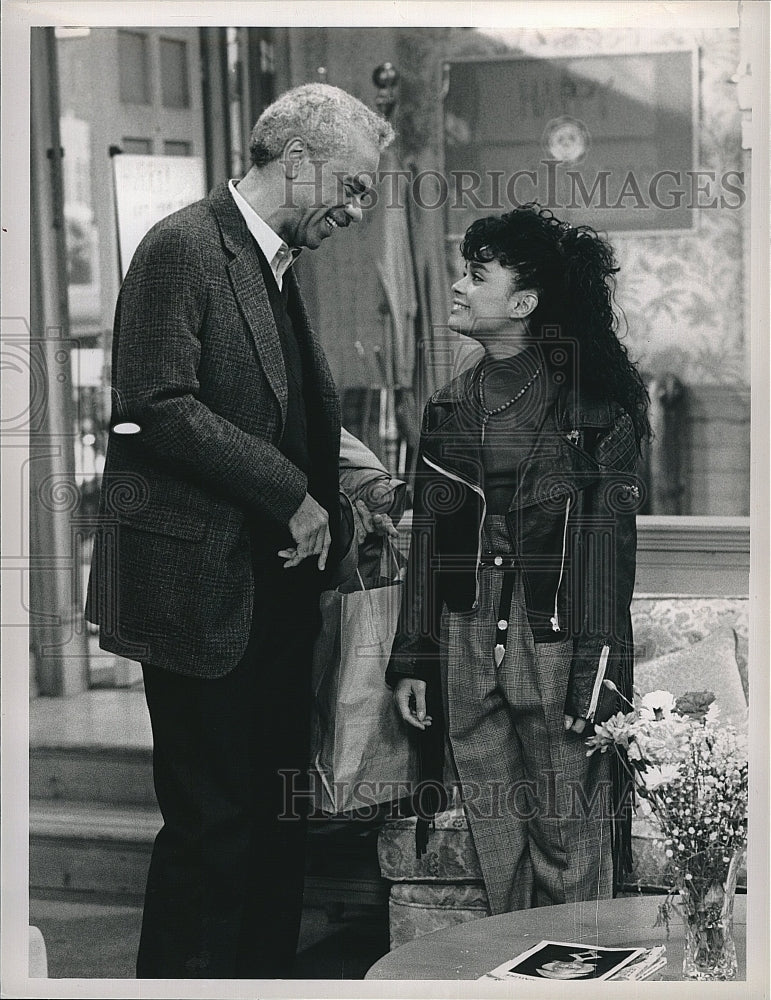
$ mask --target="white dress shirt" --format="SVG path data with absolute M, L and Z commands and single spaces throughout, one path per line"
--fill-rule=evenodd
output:
M 229 190 L 239 211 L 242 215 L 250 232 L 254 237 L 268 262 L 275 277 L 278 287 L 282 288 L 284 274 L 291 265 L 300 251 L 289 247 L 285 242 L 255 211 L 244 197 L 239 193 L 232 178 L 228 184 Z

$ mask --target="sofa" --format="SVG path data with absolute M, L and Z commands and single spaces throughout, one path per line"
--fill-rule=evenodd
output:
M 689 690 L 712 690 L 716 696 L 722 718 L 739 726 L 746 725 L 748 700 L 748 626 L 746 597 L 696 597 L 681 595 L 635 595 L 632 606 L 636 653 L 635 686 L 639 692 L 667 689 L 677 696 Z M 442 927 L 488 915 L 487 897 L 461 804 L 455 800 L 446 811 L 438 815 L 424 857 L 415 858 L 415 817 L 388 819 L 378 833 L 378 857 L 381 873 L 390 885 L 389 910 L 391 949 Z M 632 826 L 634 865 L 626 888 L 631 892 L 667 886 L 663 848 L 656 822 L 638 807 Z

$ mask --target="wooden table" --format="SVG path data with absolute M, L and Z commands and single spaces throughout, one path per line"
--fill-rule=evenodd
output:
M 372 966 L 364 978 L 375 980 L 475 980 L 502 963 L 544 940 L 566 941 L 599 946 L 645 946 L 666 945 L 667 964 L 654 978 L 665 980 L 682 980 L 683 942 L 682 918 L 675 912 L 670 923 L 669 940 L 664 927 L 654 927 L 658 907 L 664 896 L 645 895 L 590 903 L 567 904 L 513 912 L 454 925 L 421 937 L 390 952 Z M 739 969 L 739 979 L 745 979 L 746 961 L 746 895 L 736 895 L 734 912 L 734 931 Z

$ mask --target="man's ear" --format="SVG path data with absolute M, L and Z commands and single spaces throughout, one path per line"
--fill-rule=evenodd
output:
M 533 289 L 521 290 L 511 293 L 509 301 L 509 318 L 514 319 L 521 319 L 526 317 L 534 312 L 538 305 L 539 299 L 537 291 Z
M 283 150 L 282 157 L 286 176 L 291 179 L 295 177 L 300 167 L 307 157 L 307 148 L 303 139 L 299 137 L 295 137 L 287 141 Z

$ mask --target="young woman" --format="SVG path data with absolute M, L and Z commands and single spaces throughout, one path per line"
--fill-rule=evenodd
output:
M 423 781 L 418 798 L 418 853 L 426 846 L 429 816 L 447 803 L 438 783 L 455 783 L 461 794 L 492 912 L 611 896 L 628 860 L 629 823 L 620 815 L 625 783 L 607 755 L 586 756 L 586 734 L 620 707 L 618 692 L 631 699 L 632 659 L 630 608 L 635 572 L 635 513 L 642 495 L 634 471 L 642 440 L 649 434 L 646 388 L 618 335 L 612 300 L 615 261 L 611 246 L 590 228 L 562 223 L 547 210 L 531 205 L 471 224 L 460 247 L 467 267 L 454 287 L 450 326 L 483 344 L 484 358 L 433 395 L 425 409 L 416 476 L 411 551 L 400 623 L 387 676 L 402 718 L 421 732 Z

